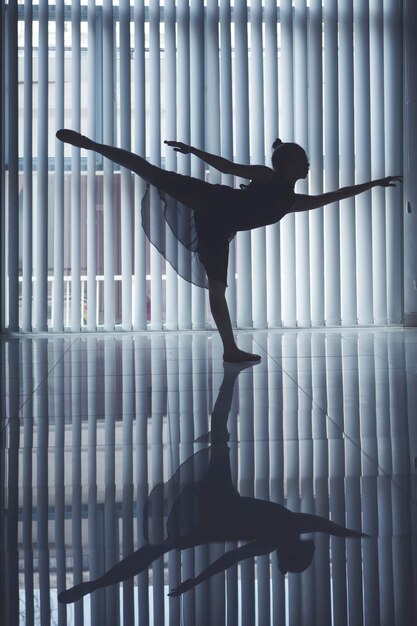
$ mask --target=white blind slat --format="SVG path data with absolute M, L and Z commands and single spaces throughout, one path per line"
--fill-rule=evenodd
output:
M 23 307 L 21 324 L 22 330 L 27 332 L 32 330 L 32 276 L 33 270 L 32 266 L 33 254 L 32 244 L 33 214 L 33 183 L 32 179 L 33 147 L 32 135 L 33 131 L 33 89 L 32 84 L 33 80 L 32 57 L 33 53 L 32 46 L 33 41 L 32 30 L 32 3 L 26 0 L 25 5 L 25 43 L 24 66 L 24 109 L 26 113 L 24 117 L 24 131 L 23 166 L 24 176 L 22 230 L 22 303 Z
M 295 107 L 294 116 L 294 140 L 308 151 L 308 108 L 306 104 L 308 100 L 307 46 L 307 6 L 305 0 L 297 0 L 295 5 L 294 20 L 294 65 L 296 69 L 294 73 L 294 103 Z M 295 219 L 296 263 L 296 294 L 297 322 L 299 326 L 310 326 L 311 315 L 310 308 L 310 290 L 309 227 L 309 213 L 297 214 Z M 299 180 L 296 187 L 298 193 L 308 193 L 307 180 Z
M 278 46 L 278 32 L 277 5 L 274 0 L 267 0 L 265 4 L 265 75 L 264 79 L 265 91 L 264 109 L 265 113 L 265 154 L 270 155 L 272 143 L 278 135 L 279 108 L 278 99 L 278 57 L 276 53 Z M 280 260 L 280 224 L 266 227 L 266 285 L 267 307 L 267 322 L 269 326 L 281 326 L 281 300 L 280 277 L 281 273 Z M 267 159 L 266 165 L 270 165 Z
M 121 178 L 121 264 L 122 286 L 122 329 L 127 330 L 132 330 L 132 275 L 133 271 L 132 262 L 132 207 L 133 203 L 132 184 L 132 174 L 122 167 Z M 131 90 L 131 53 L 130 30 L 130 0 L 123 0 L 120 5 L 120 116 L 122 121 L 120 126 L 121 142 L 121 147 L 130 151 L 131 147 L 131 117 L 132 113 Z
M 264 72 L 262 18 L 262 1 L 251 2 L 250 24 L 251 32 L 250 44 L 251 50 L 249 72 L 249 91 L 250 105 L 249 110 L 251 157 L 254 163 L 265 163 L 265 133 L 264 116 L 258 113 L 264 110 Z M 260 228 L 252 232 L 251 240 L 252 262 L 251 274 L 252 278 L 252 312 L 253 324 L 255 328 L 265 328 L 267 321 L 267 312 L 266 308 L 267 298 L 267 283 L 265 279 L 266 273 L 266 237 L 265 228 Z
M 383 63 L 384 59 L 383 22 L 383 3 L 379 0 L 370 0 L 370 98 L 371 178 L 382 178 L 385 174 L 385 146 L 384 123 L 384 100 L 381 96 L 384 82 L 384 68 Z M 385 197 L 384 189 L 379 187 L 372 189 L 372 271 L 374 322 L 380 325 L 387 324 L 387 288 L 385 267 L 386 263 L 386 230 Z
M 37 331 L 46 331 L 48 326 L 47 314 L 48 294 L 48 195 L 48 109 L 49 105 L 48 97 L 48 0 L 40 0 L 39 7 L 39 36 L 38 81 L 38 125 L 37 148 L 38 162 L 37 185 L 37 203 L 35 215 L 35 243 L 34 247 L 35 271 L 35 326 Z
M 164 6 L 165 48 L 164 64 L 165 86 L 164 100 L 165 116 L 165 140 L 174 140 L 177 136 L 177 105 L 175 96 L 177 79 L 176 46 L 176 23 L 175 0 L 169 0 Z M 176 330 L 178 326 L 178 276 L 171 264 L 167 262 L 166 267 L 166 310 L 165 329 L 170 330 Z M 167 147 L 165 153 L 165 166 L 168 171 L 177 171 L 177 160 L 175 151 Z M 178 254 L 178 243 L 172 238 L 168 238 L 166 245 L 175 248 L 168 253 L 175 259 Z
M 281 63 L 281 75 L 279 104 L 280 122 L 280 137 L 282 141 L 293 141 L 294 137 L 294 87 L 293 83 L 294 73 L 293 44 L 293 23 L 292 4 L 291 0 L 285 0 L 280 6 L 281 23 L 280 36 L 281 58 L 285 59 L 285 63 Z M 281 248 L 281 284 L 282 318 L 283 326 L 296 326 L 296 279 L 295 256 L 295 214 L 289 214 L 280 222 Z
M 149 6 L 149 104 L 150 108 L 149 121 L 150 132 L 149 139 L 149 149 L 150 159 L 153 165 L 161 166 L 161 117 L 160 110 L 161 104 L 161 89 L 160 85 L 161 79 L 160 54 L 160 9 L 159 2 L 152 0 Z M 163 259 L 155 247 L 151 245 L 150 254 L 151 264 L 150 268 L 151 278 L 151 329 L 156 330 L 162 329 L 163 319 L 162 305 L 163 291 L 162 277 Z M 159 240 L 161 231 L 166 226 L 157 219 L 158 212 L 151 213 L 151 229 L 153 233 L 152 239 Z M 151 187 L 151 201 L 156 203 L 160 201 L 155 189 Z
M 110 331 L 114 330 L 115 322 L 115 252 L 114 229 L 114 207 L 115 203 L 114 192 L 114 167 L 112 162 L 104 157 L 103 162 L 103 258 L 104 280 L 104 329 Z M 103 143 L 111 145 L 115 143 L 114 116 L 114 74 L 115 70 L 114 63 L 114 24 L 113 5 L 111 0 L 103 0 L 103 45 L 103 71 L 102 76 L 103 100 L 101 104 L 103 113 Z
M 339 99 L 340 113 L 339 136 L 341 158 L 340 163 L 340 186 L 352 184 L 355 174 L 354 107 L 354 95 L 352 87 L 354 76 L 353 53 L 353 2 L 350 0 L 339 7 L 339 63 L 338 67 L 339 81 Z M 357 323 L 356 258 L 356 235 L 355 200 L 351 198 L 345 200 L 340 207 L 340 230 L 341 236 L 340 245 L 341 281 L 341 315 L 342 323 L 346 325 Z
M 199 147 L 204 145 L 209 146 L 208 137 L 213 143 L 213 152 L 220 152 L 219 119 L 220 113 L 218 61 L 219 50 L 217 30 L 218 26 L 217 9 L 217 0 L 208 1 L 205 18 L 204 0 L 195 0 L 190 3 L 190 105 L 190 131 L 191 145 Z M 206 290 L 192 286 L 191 291 L 191 309 L 192 328 L 199 330 L 204 330 L 206 326 Z M 200 159 L 191 159 L 191 176 L 204 179 L 206 166 Z M 205 89 L 205 85 L 209 85 L 210 89 Z
M 56 139 L 55 144 L 54 198 L 54 229 L 53 252 L 53 331 L 62 331 L 64 326 L 64 197 L 64 144 Z M 62 77 L 62 80 L 55 80 L 55 124 L 57 129 L 62 128 L 64 124 L 65 95 L 64 86 L 65 82 L 64 47 L 64 31 L 65 27 L 64 16 L 64 0 L 60 0 L 56 6 L 56 42 L 55 73 L 56 77 Z
M 81 249 L 80 241 L 81 235 L 81 160 L 80 149 L 73 147 L 71 151 L 71 167 L 72 171 L 71 182 L 71 329 L 76 332 L 80 330 L 81 326 Z M 80 133 L 81 127 L 81 36 L 80 29 L 81 9 L 79 0 L 73 0 L 72 5 L 71 36 L 72 40 L 71 73 L 71 127 Z
M 190 4 L 184 0 L 179 0 L 177 4 L 177 87 L 176 91 L 177 103 L 177 138 L 187 144 L 191 142 L 190 127 L 191 112 L 190 93 L 191 86 L 190 81 Z M 191 328 L 192 313 L 191 287 L 186 281 L 179 279 L 178 287 L 179 291 L 178 306 L 179 329 Z M 178 173 L 190 175 L 190 158 L 185 156 L 178 160 Z M 179 246 L 179 261 L 184 264 L 188 262 L 185 253 Z
M 96 284 L 97 264 L 97 252 L 96 205 L 97 201 L 96 188 L 97 181 L 96 168 L 96 155 L 90 151 L 87 156 L 87 194 L 86 201 L 87 223 L 87 233 L 86 237 L 87 245 L 87 252 L 86 256 L 87 270 L 86 303 L 83 302 L 83 311 L 86 307 L 86 328 L 90 331 L 96 330 L 97 324 L 96 314 L 97 304 L 97 288 Z M 91 79 L 95 74 L 95 70 L 97 59 L 97 43 L 98 35 L 96 26 L 97 22 L 95 0 L 89 0 L 88 11 L 88 40 L 87 59 L 89 80 L 87 88 L 88 92 L 87 124 L 88 136 L 94 140 L 97 140 L 97 83 L 95 79 Z
M 324 186 L 326 190 L 336 189 L 339 185 L 339 152 L 338 129 L 338 117 L 337 113 L 339 104 L 338 91 L 337 43 L 338 39 L 337 28 L 337 5 L 330 0 L 324 0 L 323 5 L 324 40 L 323 58 L 324 76 L 324 100 L 323 104 L 324 114 Z M 335 204 L 324 206 L 324 239 L 325 261 L 324 269 L 326 278 L 325 287 L 325 322 L 329 325 L 339 325 L 341 320 L 340 305 L 340 259 L 339 255 L 340 241 L 340 231 L 339 208 L 336 202 Z
M 249 96 L 248 43 L 248 12 L 247 3 L 243 0 L 237 0 L 234 8 L 235 18 L 235 57 L 234 61 L 235 83 L 235 155 L 238 163 L 250 163 L 250 139 Z M 251 237 L 250 232 L 242 232 L 237 234 L 236 243 L 237 265 L 237 327 L 250 327 L 252 323 L 252 293 L 250 277 L 251 273 Z
M 355 157 L 357 170 L 360 174 L 360 178 L 355 181 L 360 182 L 370 180 L 371 169 L 370 130 L 370 98 L 369 87 L 370 83 L 369 66 L 369 10 L 368 1 L 361 2 L 354 0 L 354 23 L 356 24 L 354 36 L 354 95 L 355 119 Z M 360 324 L 373 324 L 372 279 L 372 240 L 371 209 L 370 202 L 371 194 L 362 194 L 355 198 L 356 212 L 357 271 L 357 286 L 358 320 Z
M 323 80 L 322 55 L 322 0 L 314 0 L 310 5 L 309 40 L 308 52 L 309 64 L 309 88 L 310 94 L 308 112 L 308 157 L 312 165 L 309 175 L 309 189 L 310 193 L 317 195 L 323 192 L 323 92 L 322 84 Z M 311 321 L 312 325 L 323 325 L 325 320 L 324 299 L 324 244 L 323 209 L 318 209 L 310 213 L 310 273 Z
M 134 8 L 134 39 L 135 43 L 134 60 L 134 74 L 136 79 L 134 85 L 134 99 L 135 149 L 138 154 L 145 155 L 146 137 L 146 116 L 145 93 L 143 86 L 145 82 L 145 13 L 143 0 L 136 0 Z M 146 269 L 146 238 L 141 223 L 141 201 L 144 191 L 144 182 L 135 176 L 135 215 L 134 238 L 134 293 L 133 304 L 134 308 L 133 319 L 133 330 L 141 330 L 146 328 L 147 318 L 147 292 Z

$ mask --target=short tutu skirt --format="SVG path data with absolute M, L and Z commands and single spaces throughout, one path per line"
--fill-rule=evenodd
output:
M 240 497 L 233 483 L 230 466 L 230 450 L 225 443 L 222 453 L 213 454 L 213 448 L 205 448 L 198 451 L 185 461 L 177 470 L 167 483 L 158 483 L 152 490 L 147 499 L 143 513 L 143 532 L 145 540 L 151 545 L 159 544 L 168 540 L 178 543 L 195 531 L 208 535 L 212 533 L 219 518 L 218 511 L 226 514 L 227 508 L 231 509 L 230 517 L 233 517 L 235 499 Z
M 183 279 L 201 288 L 208 288 L 208 277 L 227 284 L 227 271 L 229 244 L 236 234 L 224 220 L 224 208 L 229 189 L 233 194 L 233 189 L 220 185 L 213 185 L 204 181 L 172 172 L 165 172 L 166 177 L 164 187 L 172 192 L 163 191 L 148 183 L 142 201 L 141 211 L 143 228 L 148 239 Z

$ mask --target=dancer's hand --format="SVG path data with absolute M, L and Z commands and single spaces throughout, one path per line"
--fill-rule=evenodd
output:
M 177 587 L 171 590 L 168 594 L 169 597 L 178 597 L 182 594 L 196 586 L 196 584 L 195 579 L 187 579 L 187 580 L 183 582 Z
M 169 141 L 165 140 L 164 143 L 171 147 L 173 147 L 174 150 L 183 154 L 190 154 L 192 149 L 191 146 L 188 145 L 181 142 L 173 141 Z
M 396 186 L 396 183 L 399 182 L 403 183 L 403 177 L 402 175 L 399 175 L 395 176 L 391 176 L 383 178 L 378 181 L 378 185 L 380 186 L 387 187 L 391 187 Z

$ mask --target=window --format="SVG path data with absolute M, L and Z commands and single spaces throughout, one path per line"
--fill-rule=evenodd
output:
M 315 1 L 189 3 L 175 0 L 161 2 L 5 3 L 3 32 L 4 76 L 3 124 L 5 129 L 2 212 L 3 237 L 2 252 L 3 328 L 28 331 L 116 329 L 206 328 L 210 321 L 205 290 L 186 284 L 147 242 L 141 224 L 142 181 L 92 154 L 72 149 L 55 140 L 55 130 L 66 125 L 99 140 L 132 149 L 166 168 L 231 184 L 214 171 L 206 172 L 202 163 L 165 151 L 163 139 L 173 137 L 241 162 L 269 163 L 271 142 L 277 137 L 304 145 L 312 163 L 309 183 L 296 189 L 311 194 L 402 171 L 402 32 L 402 2 L 340 3 Z M 228 294 L 234 326 L 247 327 L 401 323 L 403 316 L 402 275 L 402 189 L 376 189 L 371 193 L 306 214 L 288 215 L 278 224 L 239 235 L 231 246 Z

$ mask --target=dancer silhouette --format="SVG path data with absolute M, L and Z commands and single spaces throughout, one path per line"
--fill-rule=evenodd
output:
M 390 187 L 403 180 L 401 176 L 392 176 L 343 188 L 316 196 L 294 193 L 294 186 L 297 181 L 307 177 L 310 165 L 304 149 L 296 143 L 285 143 L 278 139 L 272 144 L 272 168 L 262 165 L 242 165 L 177 141 L 164 142 L 180 154 L 193 154 L 222 173 L 251 180 L 249 184 L 238 189 L 225 185 L 214 184 L 192 177 L 165 170 L 151 164 L 138 155 L 122 149 L 96 142 L 72 130 L 62 129 L 57 132 L 58 139 L 75 146 L 96 152 L 139 175 L 148 185 L 142 201 L 142 223 L 148 238 L 183 277 L 197 285 L 208 288 L 210 308 L 223 344 L 225 362 L 259 361 L 261 356 L 240 350 L 235 341 L 226 299 L 227 276 L 229 244 L 238 231 L 246 231 L 278 222 L 288 213 L 307 211 L 354 196 L 377 186 Z M 150 227 L 159 200 L 162 200 L 162 219 L 166 220 L 172 233 L 187 251 L 192 253 L 192 263 L 181 262 L 168 249 L 160 230 Z M 151 194 L 152 187 L 157 189 L 157 196 Z
M 277 550 L 279 568 L 282 573 L 303 571 L 312 563 L 314 552 L 314 543 L 312 539 L 300 539 L 301 534 L 319 532 L 341 537 L 366 537 L 363 533 L 345 528 L 325 518 L 305 513 L 294 513 L 277 503 L 240 495 L 232 480 L 229 454 L 227 422 L 232 402 L 235 384 L 238 374 L 253 364 L 226 364 L 224 366 L 224 376 L 211 418 L 211 446 L 199 451 L 182 464 L 167 484 L 159 484 L 152 490 L 144 509 L 144 534 L 147 544 L 121 561 L 97 579 L 81 583 L 59 594 L 58 598 L 61 603 L 71 603 L 96 590 L 126 580 L 147 569 L 155 560 L 172 550 L 182 550 L 214 542 L 239 541 L 245 544 L 236 549 L 228 551 L 195 578 L 186 580 L 168 594 L 176 597 L 212 576 L 247 558 L 268 554 Z M 166 535 L 161 536 L 161 519 L 168 504 Z M 186 476 L 192 476 L 194 481 L 183 483 Z

